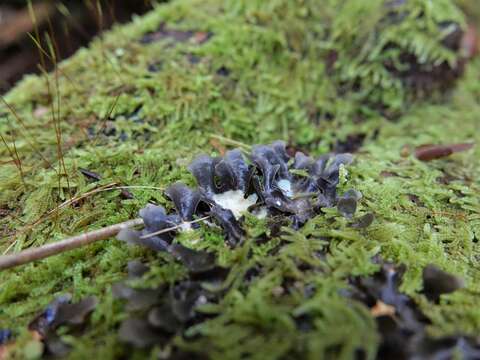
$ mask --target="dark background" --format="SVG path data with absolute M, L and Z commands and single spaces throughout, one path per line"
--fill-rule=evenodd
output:
M 133 14 L 143 14 L 152 7 L 150 0 L 130 0 L 126 1 L 104 0 L 67 0 L 63 1 L 43 0 L 34 0 L 31 5 L 34 12 L 37 25 L 36 27 L 26 0 L 1 0 L 0 5 L 0 93 L 4 93 L 14 85 L 24 74 L 41 71 L 40 51 L 31 36 L 37 38 L 37 32 L 44 49 L 48 51 L 47 39 L 50 35 L 56 49 L 58 59 L 63 59 L 73 54 L 78 48 L 86 45 L 97 34 L 111 27 L 113 23 L 120 23 L 129 21 Z M 45 65 L 49 71 L 53 65 L 48 60 Z

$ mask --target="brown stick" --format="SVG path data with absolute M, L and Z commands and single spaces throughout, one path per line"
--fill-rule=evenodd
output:
M 139 218 L 136 219 L 113 225 L 69 238 L 53 243 L 47 244 L 43 246 L 22 251 L 15 254 L 0 256 L 0 270 L 4 270 L 38 260 L 86 245 L 96 241 L 105 240 L 117 234 L 123 229 L 141 225 L 143 225 L 143 220 Z

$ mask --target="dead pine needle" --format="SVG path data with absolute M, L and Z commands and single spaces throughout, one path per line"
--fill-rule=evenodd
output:
M 219 141 L 224 144 L 239 147 L 242 151 L 246 152 L 250 151 L 252 147 L 249 145 L 243 143 L 220 135 L 214 134 L 210 134 L 210 137 Z
M 206 216 L 192 221 L 185 222 L 182 224 L 178 225 L 168 228 L 162 229 L 158 231 L 144 235 L 139 238 L 144 239 L 145 239 L 153 237 L 157 235 L 158 235 L 170 232 L 182 227 L 182 225 L 188 225 L 200 222 L 206 220 L 210 218 L 210 216 Z

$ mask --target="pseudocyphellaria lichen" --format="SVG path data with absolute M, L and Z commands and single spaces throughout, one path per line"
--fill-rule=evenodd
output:
M 428 334 L 427 327 L 431 322 L 429 318 L 424 314 L 412 298 L 400 292 L 399 288 L 403 274 L 406 270 L 404 266 L 395 266 L 377 259 L 373 260 L 381 265 L 379 271 L 367 277 L 351 277 L 350 282 L 350 287 L 343 295 L 360 302 L 369 308 L 372 315 L 376 320 L 378 331 L 381 336 L 377 355 L 377 359 L 451 359 L 457 357 L 463 359 L 480 359 L 480 345 L 477 338 L 460 334 L 433 338 Z M 462 279 L 446 272 L 429 263 L 423 270 L 423 292 L 429 301 L 437 301 L 441 295 L 450 293 L 462 288 L 464 284 Z
M 126 229 L 118 233 L 118 238 L 129 243 L 143 245 L 158 251 L 167 251 L 176 231 L 187 231 L 193 229 L 191 223 L 195 216 L 203 217 L 210 216 L 223 228 L 229 245 L 234 246 L 241 241 L 243 234 L 241 220 L 244 213 L 248 211 L 259 217 L 281 214 L 291 220 L 293 227 L 299 228 L 309 219 L 320 213 L 322 208 L 338 206 L 339 212 L 349 219 L 355 214 L 357 202 L 362 196 L 358 191 L 350 190 L 339 196 L 336 190 L 340 180 L 340 170 L 342 166 L 350 164 L 353 158 L 351 154 L 328 154 L 315 159 L 297 151 L 293 158 L 287 154 L 284 141 L 277 141 L 271 144 L 254 146 L 249 156 L 245 157 L 240 149 L 228 150 L 223 157 L 199 156 L 189 165 L 188 169 L 197 180 L 198 188 L 193 189 L 181 183 L 175 183 L 166 190 L 166 195 L 173 201 L 176 211 L 168 215 L 163 207 L 149 204 L 140 211 L 140 217 L 144 220 L 145 228 L 141 231 Z
M 43 348 L 42 352 L 45 357 L 63 357 L 67 355 L 72 347 L 63 341 L 62 336 L 70 332 L 78 335 L 82 330 L 90 315 L 94 310 L 99 302 L 95 296 L 89 296 L 75 303 L 71 303 L 72 297 L 69 293 L 56 298 L 39 314 L 30 322 L 28 329 L 36 335 L 37 339 L 41 340 L 43 344 Z

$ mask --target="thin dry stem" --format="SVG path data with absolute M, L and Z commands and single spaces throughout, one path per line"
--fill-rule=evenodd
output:
M 70 250 L 84 246 L 97 241 L 105 240 L 116 235 L 123 229 L 143 225 L 144 223 L 141 217 L 121 223 L 116 224 L 100 229 L 85 233 L 53 243 L 44 245 L 43 246 L 22 251 L 20 253 L 0 256 L 0 270 L 4 270 L 59 254 Z M 145 235 L 140 238 L 144 239 L 149 238 L 160 234 L 169 232 L 180 228 L 186 224 L 194 224 L 206 220 L 212 216 L 206 216 L 201 218 L 186 222 L 178 225 Z
M 114 225 L 72 237 L 36 248 L 28 249 L 16 254 L 0 256 L 0 270 L 3 270 L 46 258 L 55 255 L 77 248 L 81 247 L 94 242 L 107 239 L 117 234 L 123 229 L 141 225 L 143 224 L 143 220 L 139 218 Z
M 210 134 L 210 137 L 216 139 L 225 144 L 240 147 L 240 148 L 243 152 L 247 152 L 247 153 L 251 151 L 252 146 L 246 144 L 220 135 L 214 134 Z
M 12 151 L 9 146 L 2 134 L 0 134 L 0 137 L 6 148 L 13 162 L 17 168 L 19 172 L 21 179 L 22 183 L 25 184 L 24 178 L 24 174 L 20 158 L 19 157 L 18 152 L 16 148 L 15 142 L 13 141 L 14 148 Z
M 184 225 L 187 225 L 197 223 L 208 219 L 212 216 L 206 216 L 201 218 L 183 223 L 172 227 L 163 229 L 152 233 L 149 233 L 140 237 L 141 239 L 145 239 L 153 237 L 157 235 L 158 235 L 170 232 L 180 228 Z
M 26 142 L 31 146 L 35 153 L 37 153 L 42 159 L 48 167 L 55 170 L 51 163 L 46 159 L 37 147 L 37 146 L 34 141 L 30 141 L 31 136 L 29 136 L 28 129 L 25 123 L 21 117 L 20 117 L 16 111 L 13 106 L 10 105 L 2 95 L 0 95 L 0 100 L 6 105 L 10 112 L 20 124 L 26 133 L 28 135 L 24 137 Z
M 103 119 L 102 119 L 100 128 L 95 135 L 91 142 L 93 148 L 97 145 L 99 137 L 100 134 L 105 130 L 107 122 L 114 110 L 117 105 L 120 95 L 119 93 L 115 98 Z

